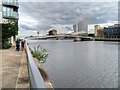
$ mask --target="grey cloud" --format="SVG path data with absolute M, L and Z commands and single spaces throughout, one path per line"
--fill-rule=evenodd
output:
M 33 30 L 33 28 L 29 26 L 24 24 L 20 24 L 20 30 Z
M 111 21 L 115 21 L 119 18 L 117 18 L 118 12 L 117 7 L 118 9 L 117 3 L 107 2 L 108 3 L 102 2 L 98 3 L 98 2 L 87 3 L 83 2 L 63 2 L 45 2 L 23 2 L 25 3 L 20 3 L 20 7 L 19 12 L 20 12 L 20 16 L 24 14 L 22 13 L 25 13 L 38 21 L 40 24 L 33 28 L 36 28 L 40 30 L 46 30 L 50 28 L 52 24 L 63 24 L 61 25 L 68 24 L 74 24 L 78 21 L 85 17 L 88 17 L 89 19 L 89 24 L 94 24 L 103 23 L 107 22 L 111 20 Z M 22 19 L 21 17 L 20 19 Z

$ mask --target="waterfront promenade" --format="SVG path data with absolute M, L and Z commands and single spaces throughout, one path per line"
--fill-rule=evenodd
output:
M 19 52 L 15 50 L 15 47 L 11 47 L 13 48 L 7 49 L 2 50 L 2 86 L 3 90 L 5 88 L 17 88 L 15 89 L 20 88 L 24 88 L 29 89 L 29 86 L 28 73 L 27 61 L 25 51 L 21 51 Z

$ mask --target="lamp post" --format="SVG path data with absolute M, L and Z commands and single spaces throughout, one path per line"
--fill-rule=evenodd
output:
M 38 37 L 39 35 L 39 30 L 37 33 Z

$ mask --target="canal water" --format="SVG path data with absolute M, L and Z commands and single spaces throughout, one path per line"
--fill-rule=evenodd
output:
M 113 42 L 95 41 L 88 41 L 74 42 L 71 40 L 29 40 L 28 42 L 31 48 L 35 47 L 39 45 L 40 45 L 48 50 L 49 56 L 47 60 L 43 65 L 44 69 L 45 68 L 49 75 L 50 79 L 52 83 L 55 88 L 117 88 L 118 86 L 118 44 L 117 42 Z

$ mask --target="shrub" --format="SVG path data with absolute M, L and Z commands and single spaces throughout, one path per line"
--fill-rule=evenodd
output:
M 48 56 L 47 50 L 43 48 L 39 45 L 36 47 L 35 46 L 33 51 L 30 47 L 31 52 L 33 56 L 34 57 L 38 59 L 40 63 L 45 63 Z
M 13 45 L 7 41 L 4 41 L 4 43 L 2 43 L 2 47 L 3 49 L 7 49 L 11 47 Z

